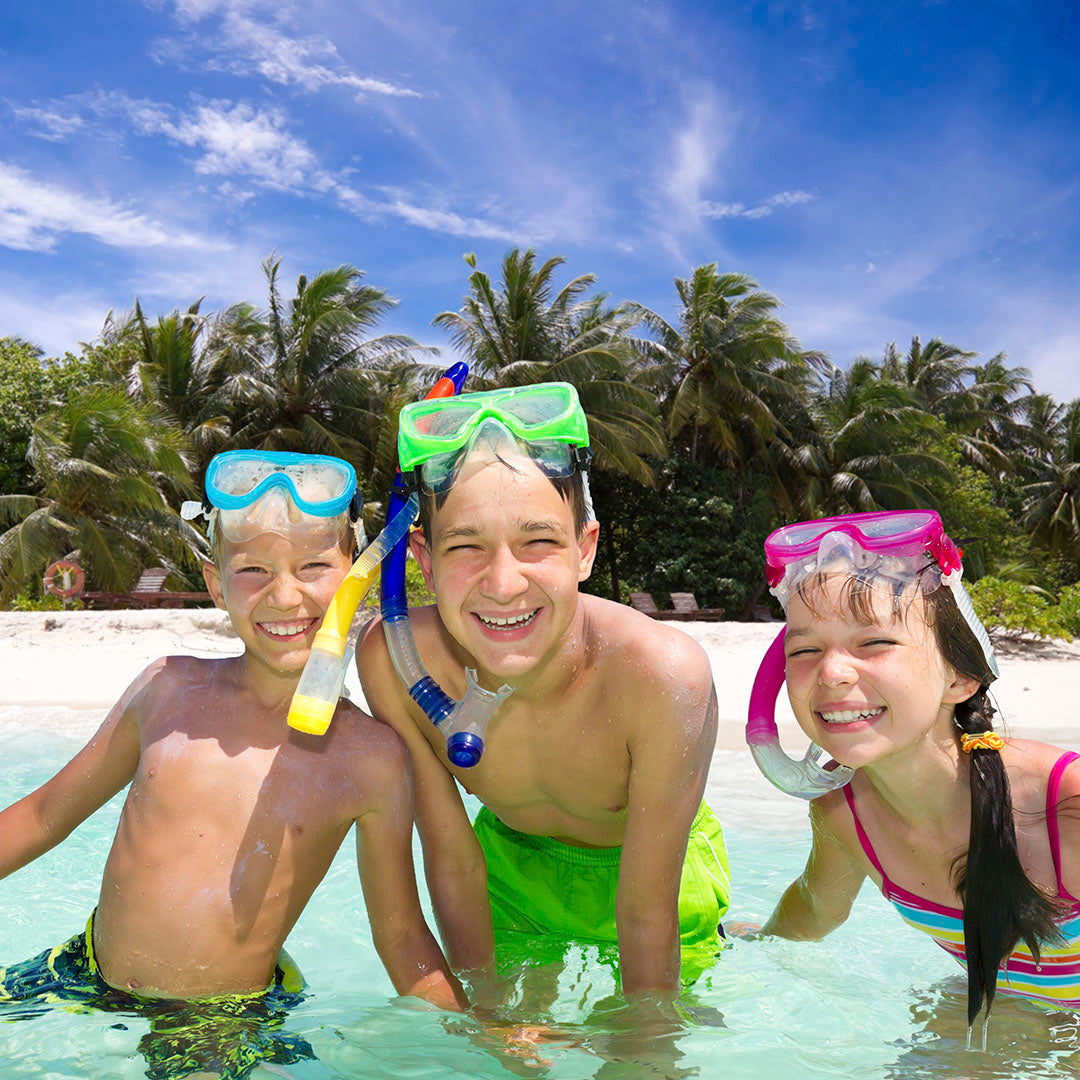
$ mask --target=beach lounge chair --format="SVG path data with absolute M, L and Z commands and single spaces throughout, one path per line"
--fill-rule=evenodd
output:
M 186 602 L 206 603 L 211 601 L 210 593 L 204 591 L 174 592 L 164 590 L 164 583 L 169 573 L 168 569 L 158 568 L 144 569 L 132 591 L 128 593 L 117 593 L 101 591 L 90 591 L 82 593 L 80 597 L 86 607 L 94 609 L 114 609 L 122 605 L 140 608 L 160 607 L 179 608 Z
M 630 592 L 630 604 L 633 608 L 661 621 L 717 621 L 723 618 L 724 609 L 703 609 L 698 607 L 694 593 L 671 593 L 672 609 L 658 609 L 649 593 Z
M 718 608 L 706 609 L 700 608 L 693 593 L 674 593 L 670 593 L 674 612 L 687 616 L 687 620 L 704 621 L 721 621 L 725 615 L 724 609 Z
M 659 613 L 655 603 L 652 597 L 649 593 L 639 592 L 630 592 L 630 606 L 638 611 L 656 618 Z

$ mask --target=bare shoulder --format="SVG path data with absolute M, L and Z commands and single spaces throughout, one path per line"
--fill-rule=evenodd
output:
M 652 697 L 662 698 L 696 692 L 708 698 L 712 685 L 711 668 L 707 654 L 697 642 L 674 626 L 654 620 L 624 605 L 582 593 L 589 636 L 600 647 L 599 656 L 606 675 L 626 692 L 647 700 Z
M 809 817 L 815 840 L 836 842 L 845 847 L 858 847 L 857 838 L 853 818 L 842 789 L 835 789 L 809 802 Z
M 385 793 L 400 790 L 402 783 L 409 784 L 411 772 L 409 752 L 403 739 L 392 726 L 372 716 L 352 702 L 343 700 L 339 705 L 332 726 L 335 744 L 333 748 L 334 758 L 347 762 L 361 805 L 377 801 Z
M 139 713 L 153 708 L 154 704 L 183 691 L 187 687 L 198 684 L 205 677 L 207 665 L 212 665 L 214 661 L 203 660 L 189 655 L 162 656 L 148 664 L 131 683 L 118 701 L 116 708 Z
M 1034 813 L 1041 812 L 1045 807 L 1048 782 L 1055 765 L 1067 751 L 1055 746 L 1037 741 L 1009 738 L 1002 755 L 1008 772 L 1015 808 Z M 1059 800 L 1066 800 L 1080 795 L 1080 766 L 1073 764 L 1064 769 L 1060 777 Z
M 379 712 L 372 698 L 373 692 L 378 698 L 387 693 L 407 696 L 394 668 L 386 638 L 383 619 L 377 616 L 365 626 L 358 641 L 356 654 L 360 679 L 373 710 Z M 410 609 L 409 625 L 420 653 L 429 668 L 438 669 L 447 652 L 445 644 L 445 633 L 435 605 Z

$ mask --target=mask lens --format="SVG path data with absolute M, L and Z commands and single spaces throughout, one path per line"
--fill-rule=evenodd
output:
M 258 485 L 275 471 L 275 466 L 266 460 L 245 456 L 232 456 L 220 455 L 211 462 L 207 478 L 207 487 L 229 496 L 241 498 L 252 493 Z
M 565 388 L 557 386 L 549 386 L 540 391 L 525 393 L 518 391 L 510 391 L 506 399 L 497 403 L 502 410 L 516 419 L 526 428 L 543 426 L 561 418 L 571 406 L 570 396 Z

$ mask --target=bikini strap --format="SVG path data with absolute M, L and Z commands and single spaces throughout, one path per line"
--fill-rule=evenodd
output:
M 889 897 L 892 887 L 890 882 L 882 867 L 857 814 L 850 784 L 843 786 L 843 792 L 852 815 L 858 839 L 864 852 L 881 877 L 885 896 Z
M 1078 902 L 1065 888 L 1062 880 L 1058 815 L 1059 790 L 1063 773 L 1072 762 L 1080 758 L 1080 754 L 1070 751 L 1062 754 L 1053 765 L 1048 781 L 1046 803 L 1046 818 L 1052 858 L 1056 876 L 1058 895 L 1073 901 Z

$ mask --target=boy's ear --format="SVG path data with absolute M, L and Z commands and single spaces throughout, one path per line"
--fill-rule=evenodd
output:
M 410 549 L 421 570 L 427 587 L 431 592 L 435 592 L 431 571 L 432 557 L 423 530 L 418 528 L 412 531 L 409 536 L 409 543 Z
M 586 523 L 578 540 L 579 552 L 579 572 L 578 581 L 582 582 L 589 578 L 597 552 L 599 529 L 599 523 L 594 520 Z
M 220 571 L 214 563 L 209 561 L 204 561 L 202 565 L 203 577 L 214 604 L 220 609 L 227 610 L 224 598 Z

